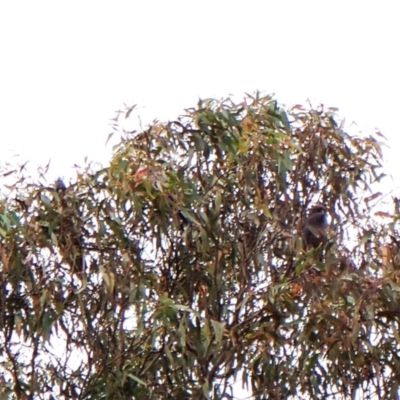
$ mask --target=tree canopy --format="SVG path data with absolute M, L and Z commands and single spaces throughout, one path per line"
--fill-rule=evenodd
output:
M 0 202 L 0 398 L 47 399 L 234 399 L 236 387 L 242 387 L 256 399 L 301 399 L 393 398 L 398 395 L 400 379 L 400 264 L 397 199 L 393 198 L 393 213 L 375 208 L 381 196 L 375 189 L 384 175 L 381 164 L 381 134 L 356 136 L 347 133 L 334 108 L 296 106 L 289 108 L 280 105 L 272 96 L 256 94 L 236 103 L 231 100 L 203 100 L 176 119 L 165 123 L 156 122 L 138 132 L 124 132 L 107 168 L 81 170 L 71 184 L 59 180 L 53 185 L 40 183 L 42 179 L 26 179 L 21 169 Z M 313 204 L 324 204 L 329 216 L 329 235 L 322 249 L 306 249 L 302 241 L 302 230 L 307 212 Z M 119 113 L 114 129 L 122 130 L 134 107 Z M 3 177 L 13 171 L 3 169 Z

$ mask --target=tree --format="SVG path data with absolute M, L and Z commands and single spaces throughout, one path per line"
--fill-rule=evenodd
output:
M 203 100 L 173 122 L 155 123 L 140 132 L 124 133 L 107 169 L 80 171 L 74 184 L 47 186 L 20 176 L 0 205 L 1 331 L 0 377 L 2 398 L 41 399 L 233 399 L 232 383 L 241 384 L 257 399 L 391 398 L 397 395 L 400 381 L 399 337 L 400 301 L 400 271 L 397 199 L 393 215 L 378 210 L 379 220 L 373 214 L 380 196 L 370 189 L 384 176 L 381 167 L 380 133 L 374 136 L 352 136 L 345 132 L 333 109 L 279 106 L 274 98 L 257 93 L 236 104 L 230 100 Z M 302 239 L 303 224 L 311 205 L 323 203 L 329 216 L 329 235 L 322 248 L 305 248 Z M 128 118 L 133 107 L 118 115 Z M 116 129 L 122 129 L 117 117 Z

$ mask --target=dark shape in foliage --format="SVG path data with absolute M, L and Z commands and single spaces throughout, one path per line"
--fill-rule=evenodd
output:
M 61 178 L 58 178 L 55 183 L 55 187 L 56 191 L 63 192 L 67 189 L 65 185 L 65 184 Z
M 348 398 L 359 390 L 389 399 L 399 390 L 399 274 L 389 234 L 398 239 L 397 213 L 390 224 L 379 226 L 369 218 L 368 186 L 380 179 L 380 148 L 376 138 L 349 136 L 340 126 L 333 109 L 281 108 L 270 96 L 255 95 L 236 105 L 230 101 L 200 101 L 197 107 L 186 111 L 186 115 L 166 124 L 156 123 L 139 133 L 128 134 L 117 147 L 108 168 L 79 174 L 74 184 L 60 190 L 17 181 L 14 192 L 0 203 L 0 301 L 1 393 L 3 397 L 46 399 L 106 399 L 233 398 L 231 383 L 241 380 L 256 399 Z M 323 203 L 330 217 L 335 239 L 325 251 L 323 262 L 316 265 L 302 245 L 303 224 L 308 204 Z M 347 253 L 343 246 L 349 231 L 352 237 Z
M 326 210 L 324 206 L 320 205 L 314 205 L 310 210 L 303 229 L 303 235 L 305 243 L 305 247 L 317 248 L 325 243 L 327 238 L 327 223 Z

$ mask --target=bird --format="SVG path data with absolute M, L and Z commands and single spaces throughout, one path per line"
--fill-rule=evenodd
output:
M 64 182 L 61 178 L 58 178 L 55 182 L 54 187 L 55 185 L 55 190 L 58 192 L 65 192 L 67 188 Z
M 317 248 L 326 242 L 327 230 L 328 225 L 327 222 L 327 214 L 326 209 L 323 205 L 319 204 L 311 207 L 310 209 L 303 228 L 303 238 L 306 249 Z

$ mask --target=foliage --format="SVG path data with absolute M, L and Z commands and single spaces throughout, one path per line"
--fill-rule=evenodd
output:
M 370 186 L 382 178 L 380 145 L 376 137 L 351 136 L 340 126 L 334 109 L 294 107 L 286 110 L 271 97 L 255 94 L 236 104 L 230 101 L 203 100 L 172 123 L 154 123 L 141 132 L 125 133 L 107 168 L 79 173 L 75 183 L 66 186 L 60 181 L 51 187 L 19 178 L 0 203 L 0 312 L 0 372 L 2 398 L 41 399 L 209 399 L 236 398 L 231 384 L 242 385 L 257 399 L 348 398 L 355 395 L 391 398 L 397 393 L 400 380 L 399 338 L 400 302 L 397 209 L 393 215 L 378 213 L 386 223 L 379 225 L 370 210 L 380 195 L 371 193 Z M 304 250 L 300 234 L 307 209 L 317 201 L 326 205 L 330 216 L 330 238 L 321 258 L 316 257 L 316 250 Z

